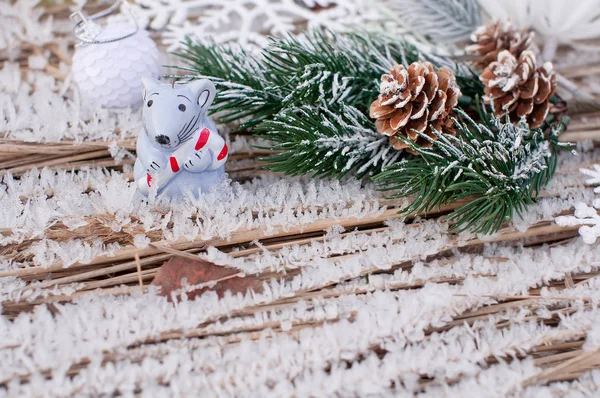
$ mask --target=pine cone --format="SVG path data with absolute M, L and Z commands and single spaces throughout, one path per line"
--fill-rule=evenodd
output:
M 512 29 L 510 23 L 505 24 L 500 21 L 495 21 L 486 26 L 481 26 L 472 34 L 471 39 L 475 43 L 465 48 L 468 53 L 481 56 L 483 58 L 473 64 L 480 69 L 486 68 L 491 62 L 496 61 L 499 53 L 506 49 L 516 57 L 519 57 L 523 51 L 531 49 L 535 37 L 534 33 L 525 29 L 518 30 Z
M 508 51 L 502 51 L 498 56 L 498 60 L 491 63 L 482 73 L 480 78 L 485 86 L 484 102 L 492 105 L 495 115 L 502 116 L 508 113 L 512 122 L 516 123 L 524 116 L 531 128 L 536 128 L 542 125 L 550 108 L 550 99 L 556 89 L 556 76 L 552 68 L 552 64 L 548 62 L 539 68 L 535 69 L 536 57 L 532 51 L 524 51 L 518 59 Z
M 402 65 L 392 66 L 391 73 L 382 75 L 379 96 L 370 106 L 370 116 L 376 119 L 376 128 L 380 133 L 390 136 L 390 142 L 396 150 L 409 147 L 395 137 L 407 137 L 420 146 L 429 147 L 434 144 L 419 135 L 414 131 L 421 132 L 435 140 L 436 136 L 432 129 L 455 135 L 453 124 L 449 117 L 461 94 L 454 75 L 449 69 L 443 67 L 436 72 L 430 62 L 415 62 L 407 69 Z

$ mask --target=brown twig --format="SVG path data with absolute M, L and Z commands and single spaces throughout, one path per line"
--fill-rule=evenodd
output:
M 134 256 L 137 270 L 138 276 L 138 280 L 141 292 L 142 291 L 143 293 L 143 288 L 144 288 L 143 284 L 142 275 L 142 271 L 140 259 L 138 254 L 137 252 Z

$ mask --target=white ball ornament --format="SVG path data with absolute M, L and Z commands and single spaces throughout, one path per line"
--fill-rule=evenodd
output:
M 151 77 L 158 78 L 160 73 L 159 52 L 158 47 L 146 30 L 138 28 L 133 22 L 117 22 L 106 25 L 101 28 L 90 21 L 90 28 L 96 30 L 91 43 L 82 42 L 77 47 L 72 62 L 72 76 L 78 87 L 83 98 L 92 105 L 108 108 L 121 108 L 136 107 L 141 104 L 142 77 Z

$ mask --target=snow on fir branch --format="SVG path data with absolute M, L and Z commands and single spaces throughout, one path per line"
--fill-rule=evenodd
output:
M 522 213 L 528 205 L 533 204 L 535 199 L 554 174 L 557 162 L 556 150 L 571 146 L 558 141 L 558 136 L 564 129 L 564 123 L 553 124 L 548 134 L 540 129 L 531 130 L 524 119 L 517 123 L 503 120 L 483 111 L 481 115 L 483 122 L 476 122 L 462 110 L 458 109 L 459 119 L 455 120 L 457 137 L 435 131 L 436 139 L 422 136 L 433 144 L 430 148 L 418 147 L 410 140 L 405 141 L 419 156 L 391 167 L 375 178 L 385 189 L 392 190 L 394 197 L 415 196 L 414 202 L 403 210 L 407 212 L 426 212 L 440 206 L 469 198 L 473 199 L 449 214 L 446 219 L 453 223 L 453 228 L 461 230 L 469 229 L 481 233 L 492 233 L 498 230 L 503 223 Z
M 264 159 L 272 171 L 284 173 L 288 175 L 300 175 L 310 173 L 319 176 L 343 176 L 353 170 L 359 178 L 372 172 L 377 171 L 399 160 L 403 154 L 390 146 L 388 137 L 379 134 L 373 129 L 372 122 L 354 107 L 342 105 L 337 112 L 308 106 L 286 109 L 270 120 L 264 122 L 258 129 L 271 144 L 268 148 L 274 150 L 275 154 Z

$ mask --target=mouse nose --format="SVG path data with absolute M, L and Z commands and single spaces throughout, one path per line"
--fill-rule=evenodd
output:
M 155 138 L 158 144 L 159 143 L 161 145 L 168 145 L 170 142 L 170 138 L 167 136 L 163 135 L 159 135 Z

